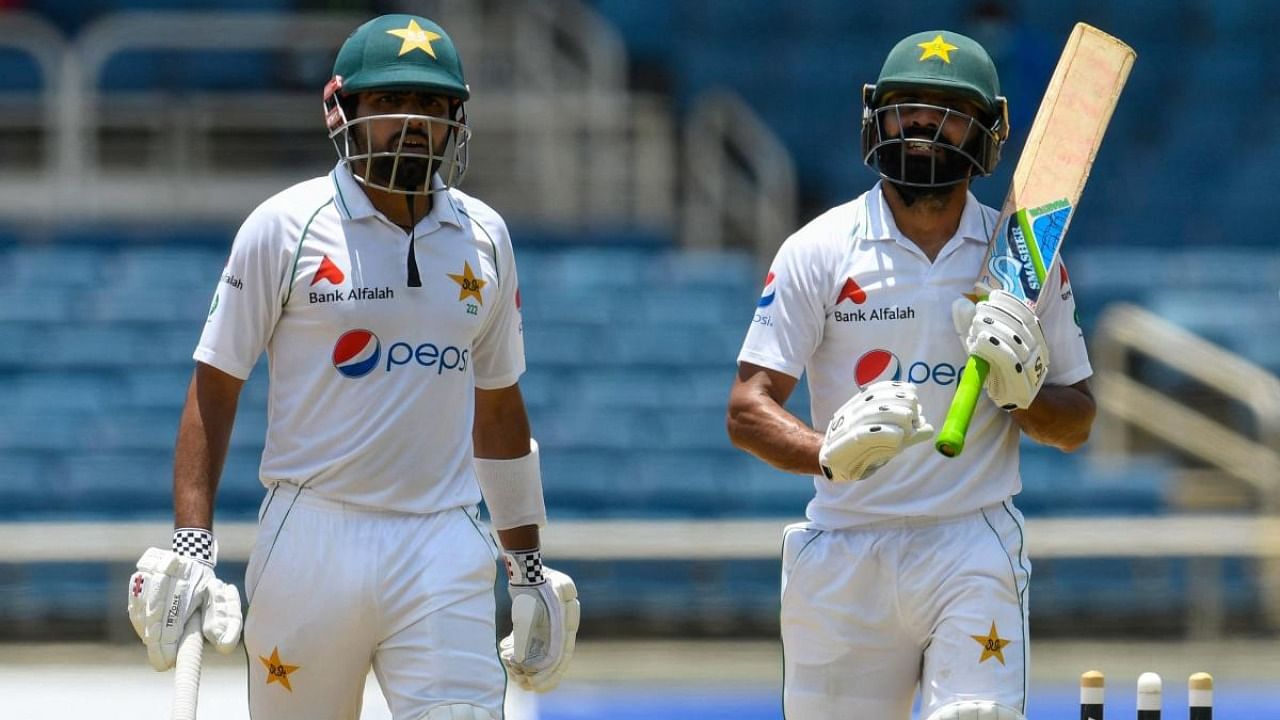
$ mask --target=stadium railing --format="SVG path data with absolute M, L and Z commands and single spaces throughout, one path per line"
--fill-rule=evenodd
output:
M 1086 517 L 1032 518 L 1027 521 L 1029 550 L 1033 561 L 1068 558 L 1187 558 L 1193 560 L 1196 580 L 1189 585 L 1190 600 L 1186 627 L 1189 638 L 1202 639 L 1219 637 L 1224 627 L 1222 585 L 1218 582 L 1220 561 L 1237 557 L 1280 562 L 1280 516 L 1200 515 L 1170 515 L 1150 517 Z M 611 561 L 652 560 L 766 560 L 778 557 L 782 530 L 790 519 L 727 520 L 617 520 L 555 522 L 544 531 L 543 546 L 548 556 L 564 560 Z M 172 529 L 168 522 L 0 522 L 0 563 L 102 562 L 131 565 L 143 549 L 168 537 Z M 218 524 L 221 560 L 231 562 L 247 562 L 257 527 L 249 521 Z

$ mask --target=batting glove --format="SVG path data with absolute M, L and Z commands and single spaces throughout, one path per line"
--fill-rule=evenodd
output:
M 540 551 L 536 549 L 528 551 L 513 551 L 503 554 L 508 573 L 511 602 L 512 633 L 500 642 L 500 656 L 508 671 L 509 677 L 525 690 L 536 692 L 546 692 L 556 687 L 567 669 L 574 652 L 580 617 L 580 608 L 575 584 L 567 574 L 542 566 Z
M 829 424 L 819 454 L 819 462 L 827 479 L 838 483 L 865 479 L 908 447 L 929 440 L 935 431 L 924 416 L 914 384 L 908 382 L 882 381 L 873 384 L 847 401 L 835 414 Z
M 217 580 L 213 569 L 216 559 L 211 534 L 204 530 L 180 529 L 174 535 L 174 551 L 150 547 L 139 560 L 129 583 L 128 610 L 132 626 L 147 648 L 149 662 L 158 672 L 174 667 L 178 646 L 187 620 L 196 612 L 203 610 L 202 631 L 206 639 L 222 654 L 228 654 L 237 646 L 243 623 L 240 597 L 236 586 Z M 192 536 L 208 538 L 206 542 L 191 542 Z
M 987 299 L 976 304 L 963 297 L 956 300 L 952 308 L 954 324 L 968 353 L 986 361 L 991 368 L 985 384 L 989 398 L 1004 410 L 1028 408 L 1043 385 L 1049 366 L 1048 349 L 1039 320 L 1029 307 L 1012 294 L 996 289 Z

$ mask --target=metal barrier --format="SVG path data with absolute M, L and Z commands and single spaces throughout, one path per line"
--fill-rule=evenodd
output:
M 797 191 L 794 164 L 787 150 L 741 98 L 729 91 L 710 91 L 696 100 L 684 130 L 685 160 L 683 164 L 685 189 L 682 238 L 686 246 L 713 249 L 730 245 L 751 248 L 763 264 L 769 262 L 780 243 L 795 230 Z
M 1100 412 L 1094 428 L 1091 451 L 1098 456 L 1116 456 L 1128 453 L 1130 426 L 1139 428 L 1183 452 L 1189 453 L 1253 487 L 1263 500 L 1263 510 L 1280 513 L 1280 379 L 1253 363 L 1216 346 L 1143 309 L 1128 303 L 1110 306 L 1101 317 L 1092 342 L 1096 376 L 1091 381 L 1097 391 Z M 1256 440 L 1132 379 L 1126 372 L 1129 353 L 1144 354 L 1216 390 L 1252 410 L 1257 429 Z
M 177 97 L 165 92 L 101 92 L 102 73 L 110 61 L 126 52 L 252 50 L 330 55 L 366 15 L 305 13 L 124 12 L 108 15 L 86 27 L 73 44 L 67 44 L 53 27 L 32 14 L 0 13 L 0 46 L 19 47 L 35 56 L 49 78 L 44 90 L 45 117 L 26 120 L 29 127 L 44 134 L 49 153 L 35 172 L 8 166 L 0 176 L 0 216 L 26 221 L 115 220 L 147 221 L 161 215 L 192 221 L 237 222 L 260 201 L 297 181 L 326 172 L 335 162 L 322 123 L 320 91 L 193 92 Z M 669 232 L 675 217 L 674 161 L 676 140 L 670 109 L 662 98 L 628 93 L 625 50 L 617 34 L 598 15 L 576 0 L 480 3 L 439 0 L 430 4 L 445 17 L 464 54 L 475 97 L 467 107 L 476 139 L 468 191 L 496 204 L 505 214 L 554 226 L 633 225 Z
M 1091 382 L 1096 392 L 1100 412 L 1093 428 L 1091 447 L 1094 457 L 1116 457 L 1128 453 L 1130 444 L 1130 425 L 1142 430 L 1180 452 L 1190 454 L 1250 486 L 1261 500 L 1261 511 L 1274 515 L 1280 512 L 1280 380 L 1266 370 L 1130 303 L 1110 306 L 1101 316 L 1093 340 L 1095 375 Z M 1130 352 L 1148 356 L 1240 403 L 1253 413 L 1257 440 L 1131 378 L 1126 371 Z M 1280 552 L 1269 552 L 1270 557 L 1261 564 L 1264 600 L 1270 624 L 1280 628 Z M 1197 636 L 1212 636 L 1216 628 L 1202 623 Z M 1227 525 L 1243 522 L 1243 518 L 1231 518 L 1218 531 L 1229 532 Z M 1204 561 L 1202 571 L 1216 571 L 1215 563 Z M 1270 539 L 1280 549 L 1280 539 Z M 1202 599 L 1212 605 L 1213 597 Z
M 1223 558 L 1242 557 L 1280 563 L 1280 517 L 1198 516 L 1030 518 L 1026 523 L 1031 561 L 1070 558 L 1190 558 L 1200 580 L 1189 586 L 1187 636 L 1202 639 L 1221 637 L 1225 617 L 1221 585 L 1213 573 Z M 552 523 L 543 532 L 543 548 L 549 558 L 600 561 L 663 560 L 711 560 L 722 561 L 778 558 L 782 530 L 791 519 L 744 520 L 633 520 L 573 521 Z M 99 562 L 131 565 L 148 545 L 167 542 L 172 530 L 171 522 L 28 522 L 0 523 L 0 563 Z M 217 526 L 222 561 L 246 562 L 257 534 L 254 522 L 225 522 Z M 124 616 L 113 605 L 110 620 L 118 623 Z

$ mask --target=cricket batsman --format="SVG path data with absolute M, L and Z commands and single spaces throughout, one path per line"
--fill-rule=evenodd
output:
M 782 552 L 781 628 L 784 651 L 784 711 L 788 720 L 851 718 L 907 720 L 918 688 L 923 715 L 951 718 L 957 702 L 980 700 L 982 720 L 1025 713 L 1029 566 L 1023 518 L 1012 499 L 1021 489 L 1018 452 L 1021 435 L 1070 452 L 1087 440 L 1096 409 L 1087 381 L 1091 371 L 1065 270 L 1053 275 L 1040 298 L 1040 319 L 1024 304 L 1001 290 L 976 305 L 964 295 L 971 292 L 998 214 L 968 192 L 972 179 L 992 174 L 1008 134 L 1008 114 L 993 62 L 978 42 L 955 32 L 939 30 L 909 35 L 890 50 L 875 85 L 866 85 L 861 129 L 863 159 L 881 178 L 869 191 L 824 213 L 785 240 L 773 261 L 742 348 L 728 406 L 727 429 L 734 444 L 782 470 L 812 476 L 815 490 L 804 521 L 786 528 Z M 962 455 L 950 460 L 932 450 L 933 425 L 947 412 L 960 371 L 973 353 L 992 367 Z M 800 377 L 807 372 L 813 427 L 783 409 Z
M 356 28 L 339 50 L 323 99 L 323 119 L 340 158 L 330 174 L 302 182 L 265 201 L 248 216 L 233 243 L 194 356 L 196 365 L 179 427 L 175 463 L 175 530 L 171 549 L 150 548 L 140 559 L 129 586 L 129 615 L 157 671 L 173 666 L 180 631 L 192 613 L 202 613 L 204 634 L 223 653 L 236 647 L 242 625 L 239 593 L 217 577 L 213 505 L 242 386 L 263 351 L 269 358 L 268 428 L 259 475 L 266 491 L 246 578 L 247 611 L 243 617 L 250 715 L 257 720 L 354 720 L 359 717 L 366 676 L 372 668 L 395 720 L 499 720 L 507 679 L 535 692 L 555 687 L 573 655 L 580 608 L 572 579 L 543 565 L 538 531 L 546 522 L 538 457 L 518 382 L 525 366 L 516 264 L 507 227 L 497 211 L 456 188 L 465 171 L 471 135 L 464 106 L 470 95 L 457 49 L 443 28 L 422 16 L 399 14 L 380 16 Z M 513 635 L 496 644 L 494 586 L 497 558 L 505 559 L 512 602 Z M 476 510 L 483 495 L 502 547 L 496 545 Z

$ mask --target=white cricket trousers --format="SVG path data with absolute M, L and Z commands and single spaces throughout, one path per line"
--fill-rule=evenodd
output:
M 498 550 L 471 506 L 422 515 L 373 510 L 320 498 L 293 485 L 280 484 L 264 500 L 257 539 L 246 572 L 247 613 L 243 638 L 247 657 L 250 716 L 255 720 L 354 720 L 359 717 L 366 678 L 371 666 L 395 720 L 418 720 L 437 704 L 472 703 L 501 718 L 506 676 L 496 653 L 494 588 Z
M 821 531 L 804 522 L 791 525 L 784 532 L 781 625 L 784 653 L 784 711 L 786 720 L 834 720 L 840 718 L 908 719 L 917 686 L 922 690 L 921 718 L 946 703 L 964 699 L 990 699 L 1024 711 L 1028 667 L 1027 590 L 1031 570 L 1024 546 L 1023 518 L 1008 500 L 965 515 L 943 518 L 900 518 L 854 528 Z

